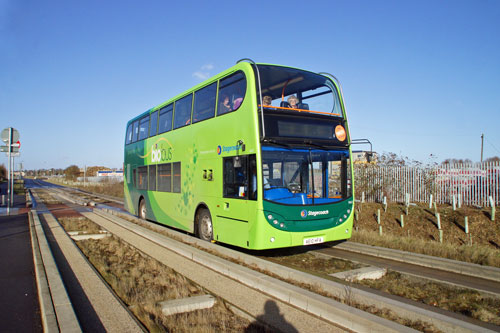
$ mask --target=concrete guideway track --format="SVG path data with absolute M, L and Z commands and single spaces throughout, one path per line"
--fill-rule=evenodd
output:
M 379 267 L 387 268 L 398 272 L 420 277 L 439 282 L 451 284 L 457 286 L 471 289 L 486 293 L 496 297 L 500 297 L 500 268 L 483 266 L 446 259 L 427 256 L 401 251 L 372 246 L 351 242 L 345 242 L 332 247 L 324 248 L 316 250 L 315 252 L 342 259 Z
M 487 324 L 479 326 L 467 322 L 467 318 L 461 318 L 442 310 L 441 313 L 433 313 L 434 310 L 416 309 L 412 306 L 393 299 L 375 295 L 365 291 L 351 288 L 351 296 L 362 304 L 373 306 L 374 305 L 380 308 L 389 308 L 397 313 L 404 318 L 408 318 L 412 320 L 422 320 L 433 324 L 438 328 L 444 331 L 468 331 L 472 332 L 477 331 L 488 331 L 488 327 L 493 330 L 497 328 Z M 325 290 L 337 290 L 339 294 L 346 291 L 344 286 L 329 280 L 322 279 L 308 274 L 288 269 L 282 266 L 266 262 L 265 267 L 274 273 L 280 271 L 279 275 L 286 278 L 292 278 L 298 282 L 307 283 L 313 285 L 320 285 Z M 205 242 L 201 242 L 195 238 L 152 224 L 149 227 L 179 236 L 184 237 L 183 242 L 189 239 L 187 243 L 195 243 L 199 246 L 222 252 L 226 255 L 230 252 L 236 253 L 230 256 L 250 265 L 255 265 L 255 260 L 260 260 L 237 251 L 230 250 L 216 245 Z M 287 302 L 294 297 L 286 296 L 284 298 Z M 113 212 L 113 214 L 127 216 L 128 214 Z M 189 253 L 185 256 L 197 256 Z M 259 282 L 252 281 L 251 284 L 258 284 Z M 99 208 L 94 211 L 99 213 Z M 246 259 L 242 257 L 248 257 L 252 259 Z M 254 288 L 259 288 L 259 286 L 254 286 Z
M 407 332 L 414 331 L 406 327 L 366 313 L 301 289 L 239 265 L 235 264 L 174 240 L 133 223 L 111 216 L 100 216 L 94 213 L 83 213 L 83 215 L 136 248 L 173 269 L 180 274 L 193 281 L 229 303 L 270 326 L 283 331 L 289 331 L 291 327 L 300 332 L 307 331 L 328 332 L 350 330 L 354 331 Z M 279 316 L 266 312 L 272 303 L 271 308 L 279 309 Z M 175 253 L 168 248 L 185 253 L 182 255 Z M 298 295 L 307 293 L 309 298 Z M 308 309 L 316 315 L 304 311 Z M 296 307 L 306 308 L 301 310 Z M 333 316 L 336 320 L 332 323 Z
M 117 298 L 107 285 L 53 216 L 45 207 L 34 190 L 33 195 L 36 201 L 37 212 L 46 235 L 50 247 L 49 251 L 53 253 L 57 264 L 54 273 L 60 273 L 65 285 L 52 292 L 60 294 L 63 290 L 67 292 L 74 309 L 82 330 L 96 332 L 143 332 L 142 327 Z

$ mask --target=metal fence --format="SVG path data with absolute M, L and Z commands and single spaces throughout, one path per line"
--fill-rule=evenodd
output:
M 389 201 L 404 202 L 407 192 L 412 202 L 429 202 L 430 195 L 433 194 L 433 201 L 440 203 L 452 203 L 453 198 L 462 204 L 467 205 L 490 206 L 490 196 L 497 206 L 500 200 L 500 162 L 492 162 L 470 165 L 460 164 L 439 166 L 431 168 L 413 167 L 387 167 L 375 165 L 369 165 L 355 164 L 354 169 L 356 192 L 356 199 L 360 200 L 363 195 L 366 201 L 382 202 L 384 195 Z

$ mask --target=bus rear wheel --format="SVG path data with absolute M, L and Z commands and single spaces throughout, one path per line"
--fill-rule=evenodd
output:
M 197 223 L 198 235 L 200 239 L 207 241 L 211 241 L 213 238 L 213 234 L 212 221 L 210 213 L 207 209 L 201 209 L 198 214 Z
M 144 198 L 143 200 L 142 198 L 139 204 L 139 209 L 138 214 L 139 218 L 145 220 L 146 218 L 146 206 Z

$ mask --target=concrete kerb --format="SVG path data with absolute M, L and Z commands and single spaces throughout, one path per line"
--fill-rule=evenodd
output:
M 212 251 L 217 252 L 224 256 L 272 273 L 285 279 L 289 279 L 297 282 L 315 286 L 342 299 L 347 295 L 354 302 L 365 305 L 389 309 L 400 317 L 415 321 L 419 320 L 433 324 L 437 328 L 444 331 L 487 331 L 487 329 L 453 318 L 392 299 L 369 293 L 359 289 L 305 273 L 236 251 L 229 249 L 194 238 L 183 233 L 152 224 L 148 225 L 154 229 L 167 233 L 187 243 Z M 205 254 L 205 252 L 189 247 L 183 244 L 150 231 L 150 235 L 155 238 L 155 242 L 168 245 L 170 249 L 203 265 L 209 260 L 203 256 L 197 257 L 195 253 Z M 122 216 L 143 223 L 145 222 L 128 214 L 106 209 L 93 209 L 98 214 L 103 213 L 104 217 Z M 256 287 L 255 277 L 245 280 L 256 289 L 267 292 Z M 220 272 L 223 274 L 231 274 L 233 268 L 228 270 L 225 261 L 223 265 L 218 265 L 229 273 Z M 289 301 L 302 299 L 298 297 L 287 295 Z M 300 304 L 290 303 L 301 308 Z M 243 266 L 233 264 L 239 267 Z
M 144 237 L 200 264 L 243 283 L 251 287 L 331 322 L 351 329 L 355 326 L 357 331 L 406 332 L 415 332 L 412 329 L 385 319 L 353 308 L 320 295 L 308 291 L 237 264 L 233 263 L 166 237 L 127 221 L 118 221 L 115 216 L 96 210 L 94 212 L 117 221 L 124 227 Z
M 42 310 L 42 320 L 44 327 L 49 332 L 61 331 L 68 332 L 82 332 L 81 328 L 62 280 L 54 258 L 51 251 L 36 210 L 32 210 L 31 214 L 33 221 L 33 226 L 36 236 L 36 242 L 38 245 L 41 262 L 37 262 L 35 266 L 37 270 L 37 285 L 39 288 L 40 305 Z M 36 252 L 34 252 L 34 259 L 36 256 Z
M 59 330 L 50 292 L 50 291 L 41 255 L 35 228 L 35 223 L 32 210 L 28 213 L 30 226 L 30 232 L 33 255 L 36 282 L 40 307 L 42 324 L 44 332 L 58 332 Z M 37 220 L 36 225 L 40 224 L 37 215 Z
M 161 302 L 159 304 L 162 308 L 162 313 L 167 316 L 175 314 L 189 312 L 197 310 L 211 308 L 215 304 L 216 300 L 214 296 L 210 295 L 202 295 L 200 296 L 195 296 L 181 299 L 177 299 Z
M 345 242 L 336 245 L 335 248 L 353 252 L 361 253 L 384 258 L 423 266 L 462 274 L 494 281 L 496 282 L 500 282 L 500 268 L 469 263 L 443 258 L 429 256 L 420 254 L 397 250 L 373 246 L 364 244 L 349 242 Z

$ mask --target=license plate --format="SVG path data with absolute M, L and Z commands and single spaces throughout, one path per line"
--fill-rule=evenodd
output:
M 322 243 L 324 242 L 324 238 L 322 237 L 315 237 L 313 238 L 307 238 L 303 240 L 303 245 L 309 245 Z

